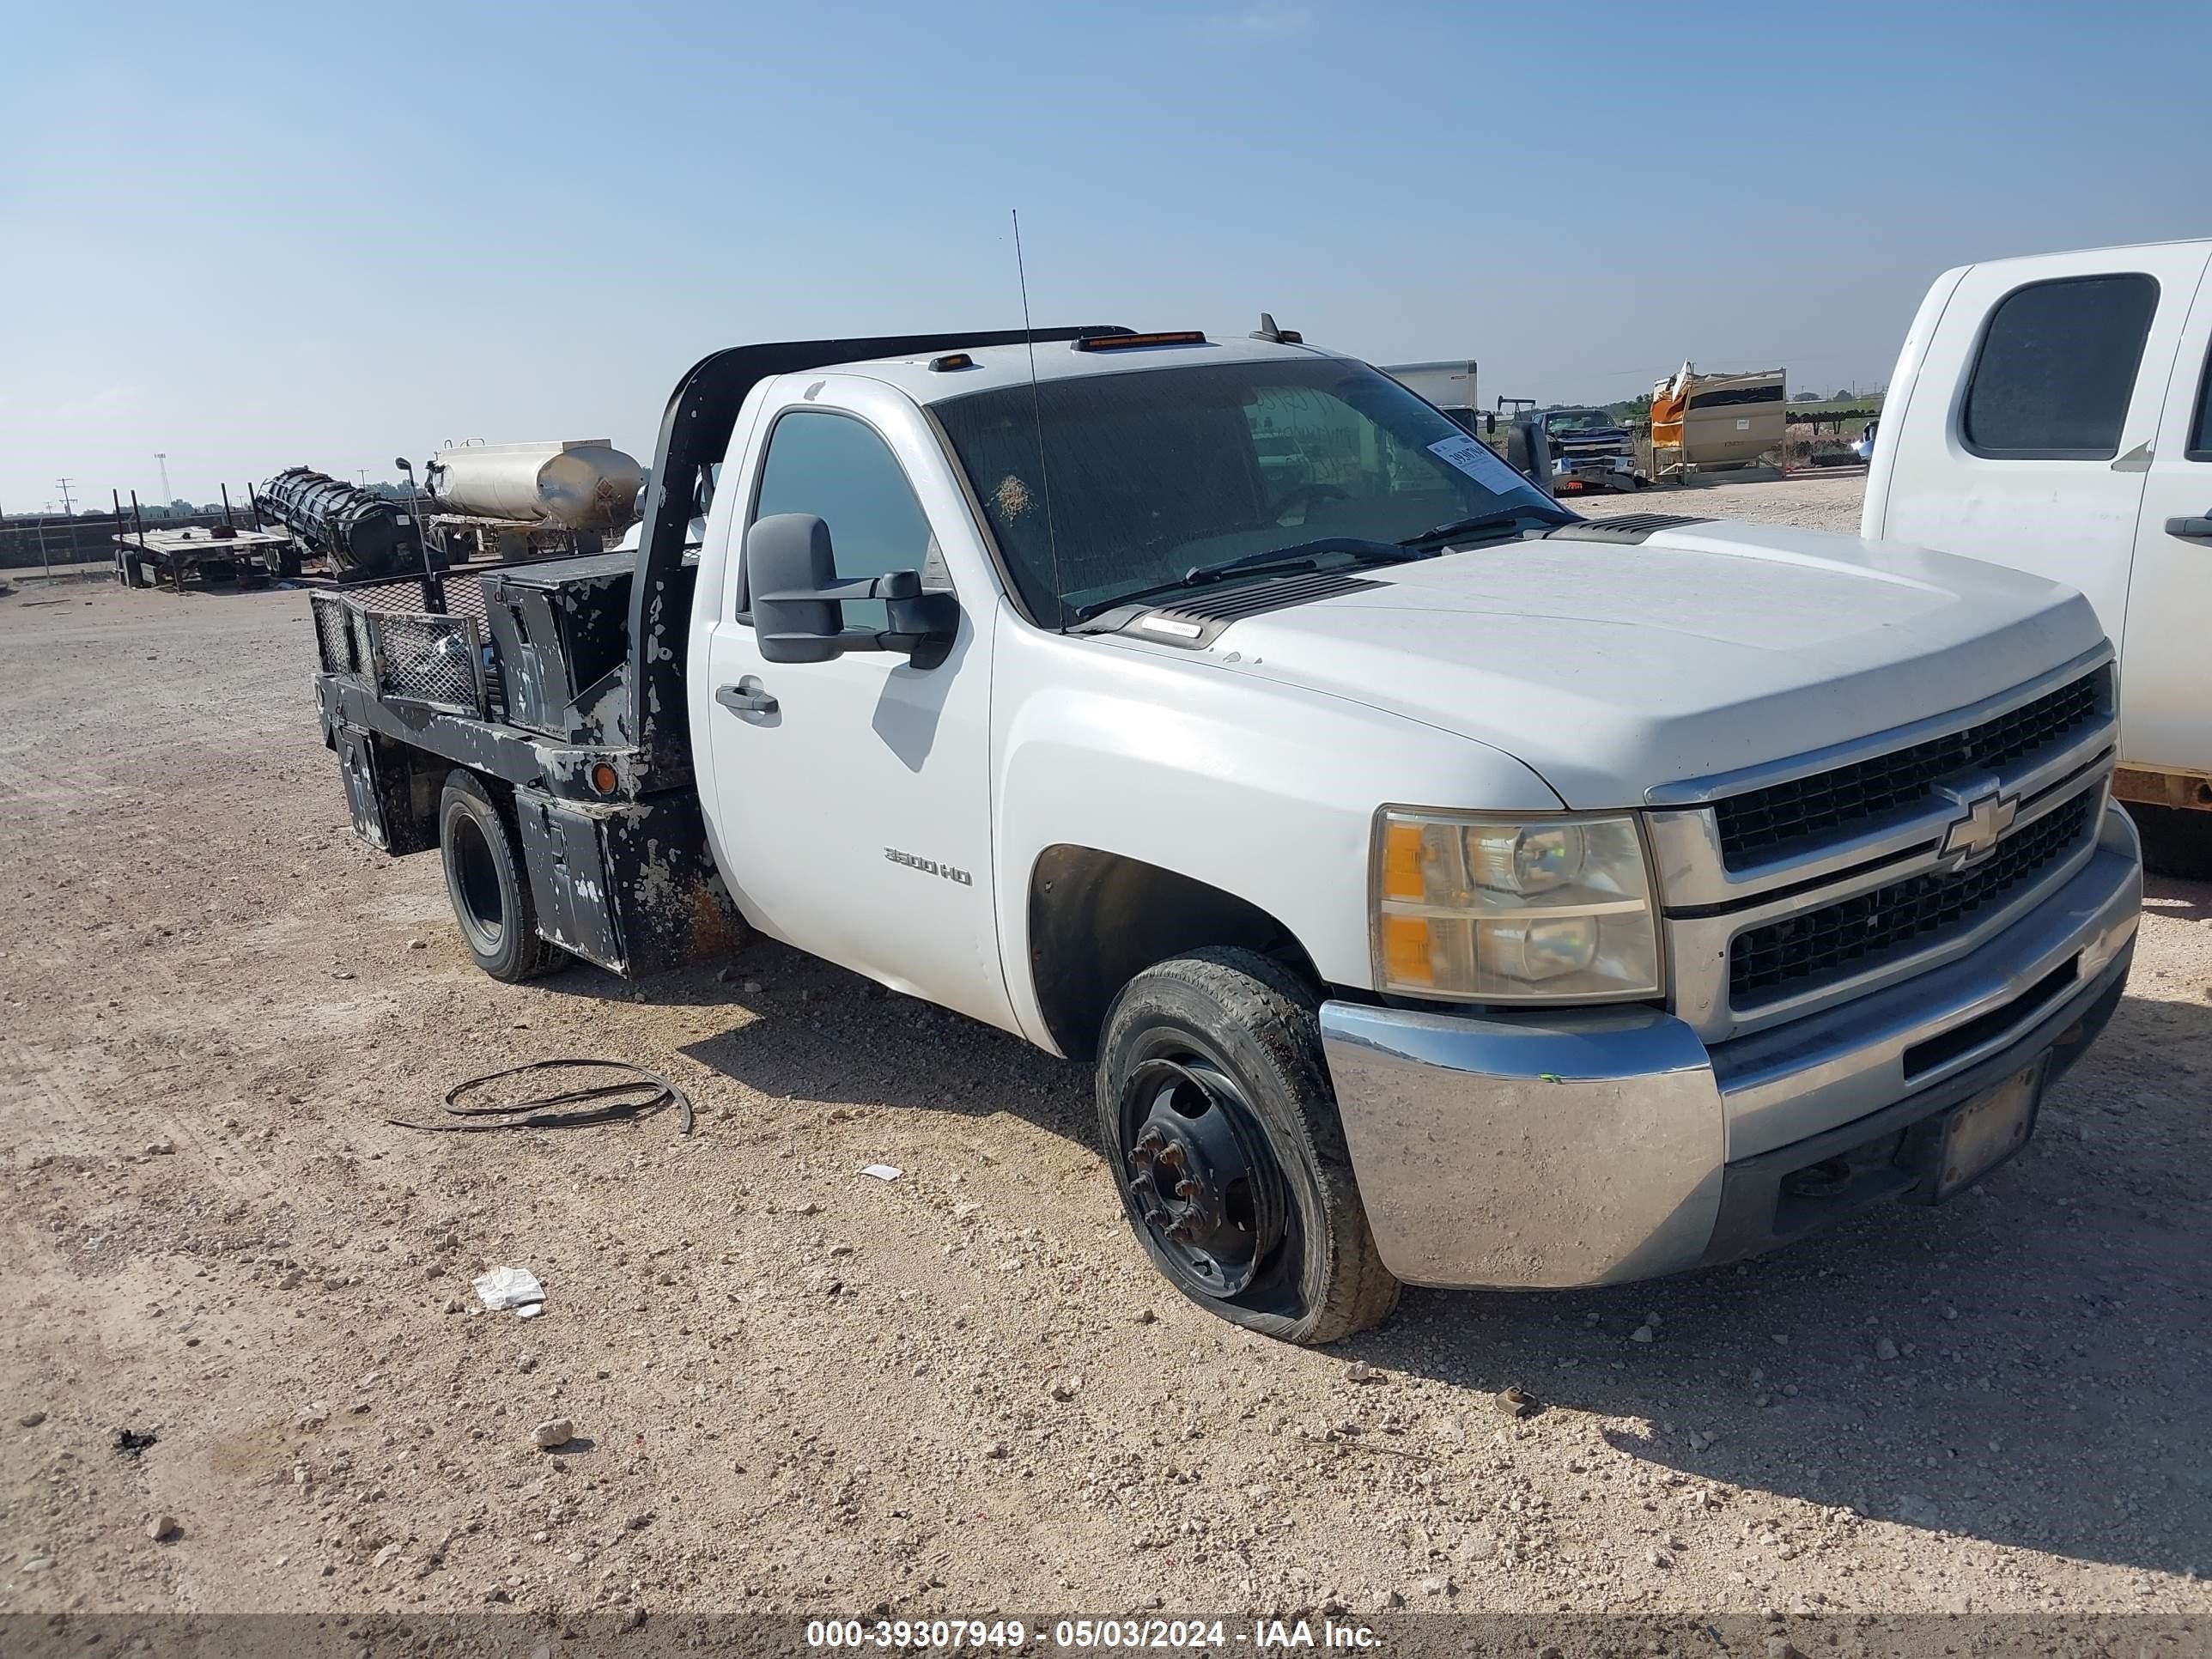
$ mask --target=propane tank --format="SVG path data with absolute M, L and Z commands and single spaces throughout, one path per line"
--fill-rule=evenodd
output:
M 453 514 L 554 526 L 574 532 L 617 532 L 633 521 L 644 474 L 640 462 L 602 440 L 454 445 L 441 448 L 431 459 L 426 477 L 439 509 Z

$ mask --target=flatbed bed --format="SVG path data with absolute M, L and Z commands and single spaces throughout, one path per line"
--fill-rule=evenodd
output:
M 300 555 L 296 543 L 288 532 L 215 527 L 118 533 L 113 537 L 117 580 L 127 586 L 164 586 L 179 592 L 187 577 L 204 577 L 218 566 L 243 583 L 299 574 Z

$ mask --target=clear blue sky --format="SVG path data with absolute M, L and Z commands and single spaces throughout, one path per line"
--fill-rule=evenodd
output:
M 2212 6 L 1978 4 L 1493 5 L 1223 0 L 1223 4 L 909 3 L 115 7 L 10 3 L 0 70 L 1 508 L 37 507 L 66 472 L 85 497 L 158 489 L 153 453 L 166 450 L 174 489 L 197 501 L 290 463 L 378 477 L 447 439 L 608 436 L 647 458 L 661 404 L 681 368 L 712 347 L 748 339 L 1018 324 L 1008 208 L 1021 208 L 1036 319 L 1247 330 L 1263 306 L 1314 339 L 1377 361 L 1474 356 L 1485 392 L 1583 400 L 1633 395 L 1686 356 L 1708 368 L 1788 365 L 1797 385 L 1880 384 L 1925 283 L 1946 265 L 2014 252 L 2212 234 Z

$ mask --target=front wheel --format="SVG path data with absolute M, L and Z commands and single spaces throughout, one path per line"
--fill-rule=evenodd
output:
M 1361 1203 L 1322 1054 L 1314 1000 L 1308 988 L 1282 965 L 1249 950 L 1208 949 L 1160 963 L 1134 978 L 1118 996 L 1107 1018 L 1096 1084 L 1102 1138 L 1131 1224 L 1156 1266 L 1184 1296 L 1233 1322 L 1289 1342 L 1332 1343 L 1379 1322 L 1395 1307 L 1401 1286 L 1381 1261 Z

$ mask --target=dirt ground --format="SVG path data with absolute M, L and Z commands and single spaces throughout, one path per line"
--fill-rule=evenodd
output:
M 2212 1611 L 2212 1375 L 2206 1269 L 2212 1261 L 2212 889 L 2154 883 L 2130 993 L 2105 1041 L 2054 1093 L 2027 1152 L 1970 1196 L 1939 1210 L 1896 1210 L 1747 1266 L 1607 1292 L 1522 1296 L 1413 1292 L 1385 1328 L 1325 1352 L 1245 1337 L 1181 1301 L 1143 1263 L 1091 1143 L 1085 1072 L 773 945 L 641 994 L 592 969 L 510 988 L 478 975 L 457 942 L 434 855 L 390 861 L 351 838 L 334 763 L 317 739 L 304 592 L 172 595 L 31 580 L 0 604 L 0 1611 L 708 1609 L 1006 1613 L 1435 1608 L 1651 1613 Z M 690 1139 L 669 1119 L 558 1133 L 434 1136 L 391 1126 L 471 1073 L 579 1053 L 666 1069 L 701 1108 Z M 1596 509 L 1719 511 L 1850 528 L 1856 477 L 1640 495 Z M 532 1267 L 548 1291 L 538 1319 L 476 1311 L 470 1279 L 506 1264 Z M 1515 1420 L 1493 1399 L 1511 1384 L 1545 1405 Z M 533 1425 L 569 1418 L 568 1448 L 539 1451 Z

